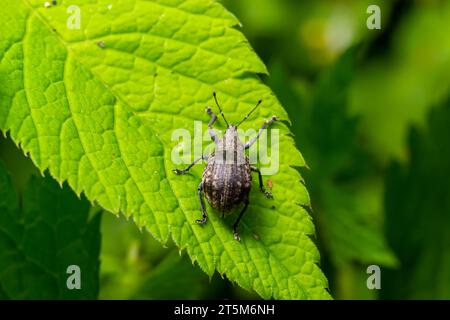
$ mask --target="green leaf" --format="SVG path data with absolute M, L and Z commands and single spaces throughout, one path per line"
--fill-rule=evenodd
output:
M 102 217 L 102 224 L 101 229 L 102 239 L 100 281 L 100 288 L 99 299 L 103 300 L 130 299 L 142 285 L 143 278 L 150 272 L 151 273 L 155 265 L 162 260 L 169 250 L 163 247 L 147 232 L 141 232 L 137 227 L 122 216 L 116 217 L 110 214 L 105 213 Z
M 217 271 L 247 289 L 253 289 L 265 298 L 329 298 L 326 279 L 318 267 L 319 253 L 310 238 L 315 232 L 313 223 L 303 206 L 309 206 L 309 197 L 300 175 L 292 166 L 304 166 L 303 158 L 295 147 L 288 128 L 282 121 L 275 126 L 280 130 L 280 171 L 272 177 L 274 200 L 265 199 L 255 188 L 251 195 L 251 204 L 241 226 L 241 243 L 234 241 L 230 227 L 233 219 L 223 220 L 213 213 L 205 227 L 195 225 L 200 213 L 196 189 L 199 183 L 203 165 L 195 168 L 191 175 L 175 176 L 172 172 L 171 152 L 176 144 L 170 137 L 174 129 L 183 128 L 193 132 L 193 121 L 202 119 L 204 131 L 209 118 L 204 111 L 206 105 L 212 103 L 211 94 L 216 90 L 230 121 L 238 121 L 250 110 L 259 98 L 265 99 L 263 105 L 245 124 L 245 128 L 259 128 L 264 120 L 274 114 L 287 121 L 287 115 L 269 88 L 263 84 L 255 73 L 266 73 L 266 68 L 251 48 L 242 33 L 235 28 L 240 22 L 219 4 L 209 0 L 109 1 L 77 1 L 81 15 L 81 27 L 78 31 L 67 28 L 67 8 L 72 2 L 63 1 L 49 8 L 44 7 L 42 1 L 23 1 L 6 2 L 0 9 L 0 20 L 4 27 L 0 44 L 0 82 L 6 85 L 0 89 L 0 128 L 10 134 L 42 171 L 47 170 L 59 181 L 67 181 L 77 194 L 84 192 L 88 199 L 115 213 L 121 212 L 135 221 L 138 226 L 147 228 L 155 238 L 166 244 L 170 235 L 180 249 L 187 249 L 189 256 L 209 275 Z
M 362 265 L 364 270 L 371 264 L 377 264 L 389 267 L 397 266 L 398 262 L 386 239 L 383 228 L 382 187 L 378 181 L 349 185 L 343 185 L 338 188 L 334 186 L 325 186 L 322 194 L 324 198 L 320 208 L 323 222 L 323 234 L 325 245 L 330 252 L 331 258 L 337 267 L 344 268 L 357 261 Z
M 397 162 L 392 163 L 386 181 L 385 201 L 386 213 L 386 225 L 389 242 L 399 257 L 402 266 L 397 270 L 387 270 L 383 273 L 384 285 L 382 290 L 383 298 L 404 299 L 450 299 L 450 196 L 449 182 L 450 178 L 450 139 L 450 100 L 442 106 L 433 109 L 429 117 L 427 130 L 413 130 L 410 135 L 409 150 L 410 157 L 408 165 L 402 165 Z
M 387 164 L 392 156 L 401 160 L 407 159 L 406 148 L 409 125 L 423 125 L 429 110 L 445 100 L 450 89 L 450 38 L 446 32 L 450 18 L 450 2 L 446 2 L 430 4 L 422 2 L 411 4 L 407 10 L 401 9 L 404 14 L 400 17 L 392 15 L 390 24 L 392 28 L 387 27 L 384 31 L 386 35 L 386 46 L 380 45 L 376 46 L 380 51 L 370 49 L 366 51 L 369 56 L 359 68 L 352 84 L 350 103 L 350 109 L 357 113 L 361 116 L 361 126 L 366 134 L 365 139 L 367 147 L 372 149 L 376 156 Z
M 176 252 L 172 250 L 154 270 L 141 280 L 141 285 L 132 299 L 209 299 L 214 294 L 212 286 L 220 284 L 217 281 L 209 282 L 207 276 L 199 270 L 194 267 L 186 257 L 181 256 Z
M 68 187 L 61 189 L 56 182 L 49 178 L 41 179 L 33 177 L 19 204 L 10 180 L 2 165 L 0 167 L 0 298 L 9 299 L 96 299 L 98 292 L 100 236 L 100 214 L 96 216 L 88 222 L 89 204 L 87 200 L 79 200 Z M 66 282 L 68 277 L 67 268 L 72 265 L 80 266 L 81 282 L 81 289 L 68 290 Z
M 102 224 L 101 229 L 102 239 L 100 289 L 99 299 L 103 300 L 130 299 L 218 299 L 229 298 L 230 283 L 216 275 L 211 279 L 197 267 L 193 265 L 187 254 L 180 254 L 173 244 L 169 242 L 168 247 L 163 248 L 148 232 L 140 232 L 136 226 L 130 223 L 122 216 L 116 217 L 106 213 L 102 217 Z M 245 294 L 250 294 L 245 290 Z

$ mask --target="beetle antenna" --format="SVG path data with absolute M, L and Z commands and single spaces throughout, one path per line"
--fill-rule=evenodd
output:
M 228 128 L 229 126 L 229 124 L 225 117 L 225 116 L 219 104 L 216 96 L 216 92 L 214 90 L 213 95 L 213 96 L 217 106 L 218 106 L 220 113 L 225 122 L 227 126 Z
M 250 115 L 257 109 L 262 102 L 262 99 L 260 99 L 257 103 L 255 107 L 240 121 L 236 127 L 237 127 L 241 124 L 246 120 L 247 120 Z

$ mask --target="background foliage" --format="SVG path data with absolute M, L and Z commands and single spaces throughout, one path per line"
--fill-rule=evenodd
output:
M 268 65 L 271 76 L 267 80 L 282 102 L 292 119 L 296 142 L 304 154 L 310 169 L 305 173 L 312 200 L 313 216 L 318 226 L 319 240 L 325 272 L 330 282 L 333 296 L 339 299 L 409 299 L 449 299 L 448 259 L 450 250 L 446 220 L 450 217 L 448 202 L 450 155 L 447 140 L 449 127 L 448 104 L 450 73 L 450 41 L 443 31 L 450 27 L 450 4 L 445 1 L 259 1 L 259 10 L 254 10 L 254 0 L 235 1 L 225 1 L 242 20 L 252 43 Z M 382 291 L 371 291 L 366 289 L 366 267 L 371 264 L 380 264 L 382 272 Z M 369 4 L 379 4 L 382 12 L 382 30 L 365 29 L 366 9 Z
M 239 18 L 243 25 L 243 31 L 268 68 L 270 76 L 263 79 L 274 91 L 290 116 L 296 144 L 303 153 L 310 169 L 301 170 L 310 193 L 323 269 L 330 283 L 331 294 L 338 299 L 365 299 L 450 298 L 450 233 L 448 229 L 450 217 L 449 189 L 450 173 L 450 154 L 448 142 L 450 123 L 450 40 L 447 31 L 450 26 L 450 3 L 446 1 L 371 1 L 223 0 L 224 5 Z M 125 219 L 104 214 L 101 221 L 100 285 L 98 296 L 103 299 L 134 298 L 242 298 L 257 297 L 254 293 L 245 291 L 223 279 L 217 273 L 210 279 L 170 243 L 163 249 L 147 232 L 141 232 Z M 11 174 L 14 189 L 24 204 L 29 193 L 39 174 L 7 137 L 0 140 L 0 157 Z M 371 264 L 380 265 L 382 270 L 382 291 L 371 291 L 366 288 L 366 267 Z M 369 30 L 365 27 L 367 5 L 378 3 L 382 9 L 382 30 Z M 93 217 L 97 208 L 90 208 Z M 3 284 L 0 276 L 0 296 Z

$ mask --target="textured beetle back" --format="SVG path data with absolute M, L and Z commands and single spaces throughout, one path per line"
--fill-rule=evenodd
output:
M 203 174 L 203 185 L 205 196 L 212 207 L 225 214 L 235 207 L 248 197 L 249 192 L 251 188 L 251 174 L 250 165 L 247 157 L 245 157 L 245 161 L 243 165 L 227 164 L 217 164 L 214 153 L 210 158 Z

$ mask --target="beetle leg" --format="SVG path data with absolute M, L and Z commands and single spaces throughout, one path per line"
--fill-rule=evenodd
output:
M 263 124 L 258 133 L 256 137 L 255 137 L 251 140 L 245 144 L 245 149 L 247 149 L 249 148 L 256 142 L 263 132 L 265 128 L 277 120 L 279 119 L 275 116 L 273 116 Z
M 238 241 L 240 241 L 240 237 L 237 231 L 237 228 L 241 219 L 247 208 L 249 203 L 248 198 L 247 198 L 244 203 L 244 206 L 239 215 L 233 226 L 233 231 L 234 239 Z
M 203 160 L 207 160 L 209 156 L 202 155 L 202 156 L 196 159 L 184 169 L 175 169 L 171 170 L 176 174 L 179 175 L 187 173 L 196 163 L 203 159 Z
M 261 192 L 263 192 L 266 197 L 269 198 L 273 198 L 272 193 L 266 190 L 264 186 L 261 172 L 257 167 L 253 166 L 251 166 L 251 171 L 259 173 L 258 174 L 259 180 L 259 184 Z
M 204 200 L 202 190 L 203 192 L 203 184 L 202 181 L 198 187 L 198 195 L 199 197 L 202 214 L 202 219 L 197 220 L 195 221 L 199 224 L 203 224 L 206 222 L 207 218 L 207 217 Z
M 208 131 L 211 137 L 212 141 L 213 141 L 216 143 L 218 139 L 215 131 L 212 127 L 212 126 L 215 122 L 217 120 L 217 116 L 215 115 L 210 107 L 208 107 L 207 106 L 206 111 L 211 117 L 211 118 L 208 124 Z

